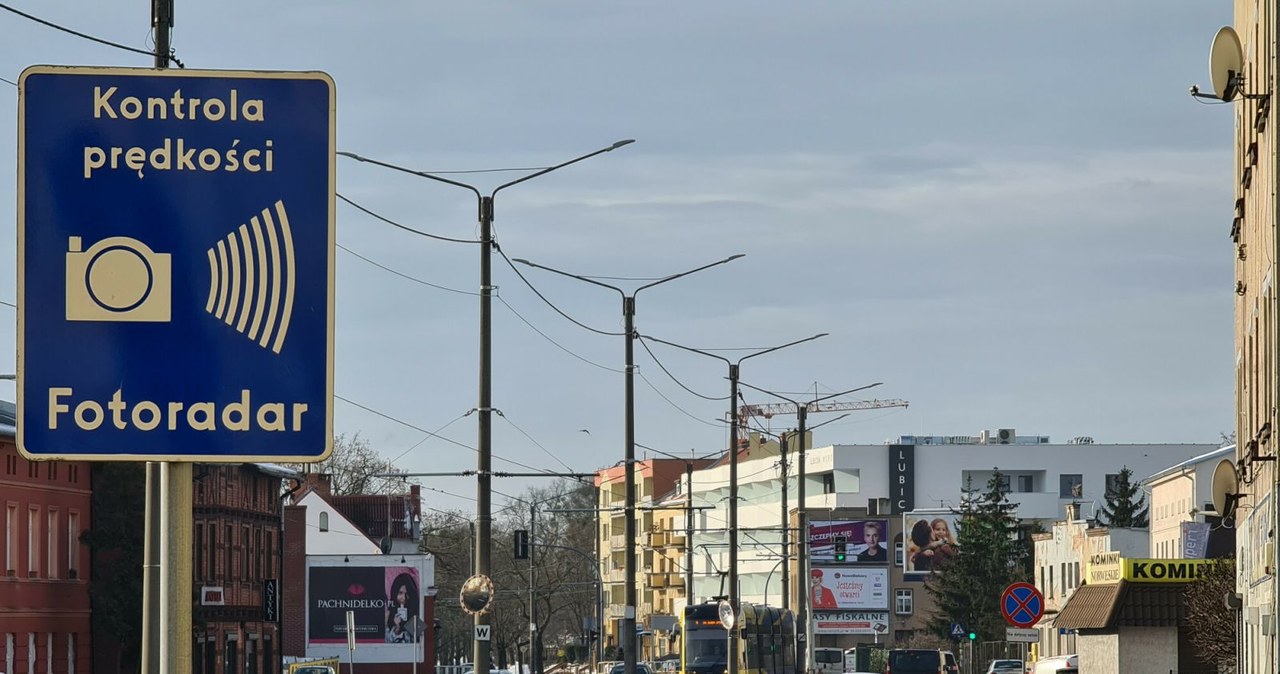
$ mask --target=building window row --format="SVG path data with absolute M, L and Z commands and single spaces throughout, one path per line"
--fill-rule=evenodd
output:
M 50 481 L 59 480 L 60 466 L 66 465 L 66 481 L 74 484 L 79 482 L 79 466 L 71 463 L 66 464 L 57 461 L 45 462 L 29 461 L 27 465 L 27 477 L 31 479 L 38 479 L 41 475 L 41 465 L 45 466 L 45 478 Z M 5 474 L 14 475 L 18 474 L 19 457 L 11 454 L 5 454 Z
M 4 576 L 17 577 L 57 579 L 62 577 L 65 568 L 67 579 L 79 578 L 80 560 L 80 522 L 78 510 L 68 510 L 66 514 L 66 538 L 62 536 L 63 524 L 62 511 L 56 507 L 42 508 L 38 505 L 29 505 L 26 512 L 25 549 L 26 564 L 24 568 L 19 567 L 23 550 L 22 516 L 19 503 L 10 502 L 5 504 L 3 540 L 4 544 Z
M 37 672 L 37 662 L 42 662 L 41 669 L 45 672 L 63 671 L 76 672 L 77 646 L 77 635 L 73 633 L 39 633 L 29 632 L 25 634 L 26 648 L 26 671 Z M 3 638 L 3 664 L 5 672 L 17 672 L 16 661 L 18 640 L 24 636 L 20 633 L 4 633 Z
M 230 523 L 220 527 L 216 521 L 196 521 L 193 534 L 196 580 L 203 581 L 256 580 L 275 577 L 277 531 L 248 525 L 238 527 Z M 222 540 L 218 540 L 219 529 L 223 532 Z

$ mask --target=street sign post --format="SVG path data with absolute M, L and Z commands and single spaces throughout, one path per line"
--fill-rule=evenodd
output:
M 34 66 L 23 72 L 19 85 L 18 232 L 18 449 L 30 459 L 194 461 L 321 460 L 332 448 L 335 143 L 334 82 L 324 74 Z
M 1042 593 L 1033 585 L 1025 582 L 1016 582 L 1007 587 L 1002 594 L 1000 602 L 1001 612 L 1009 626 L 1020 628 L 1031 628 L 1042 618 L 1044 610 L 1044 601 Z
M 962 625 L 958 623 L 951 623 L 950 634 L 952 639 L 958 640 L 964 637 L 966 633 Z

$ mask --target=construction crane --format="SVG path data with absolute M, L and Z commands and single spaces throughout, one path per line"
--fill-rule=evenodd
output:
M 897 399 L 875 399 L 870 400 L 843 402 L 835 401 L 810 404 L 809 412 L 818 412 L 855 411 L 874 409 L 881 409 L 897 407 L 905 408 L 909 406 L 908 401 Z M 750 417 L 758 417 L 768 419 L 777 414 L 796 414 L 798 410 L 797 404 L 787 403 L 773 403 L 760 405 L 744 404 L 738 408 L 739 423 L 746 426 Z

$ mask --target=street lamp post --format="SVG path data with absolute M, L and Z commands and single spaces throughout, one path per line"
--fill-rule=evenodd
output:
M 806 424 L 810 405 L 851 393 L 879 386 L 881 382 L 872 384 L 820 397 L 802 403 L 772 391 L 746 384 L 746 387 L 786 401 L 796 406 L 797 414 L 799 446 L 797 456 L 799 466 L 797 495 L 798 505 L 798 528 L 800 536 L 797 547 L 797 572 L 800 576 L 802 585 L 808 582 L 809 577 L 808 534 L 806 504 L 806 467 L 805 452 L 807 444 L 806 435 Z M 812 636 L 811 628 L 812 592 L 805 591 L 803 599 L 799 602 L 799 617 L 805 637 L 804 671 L 809 671 L 812 661 Z
M 635 674 L 636 656 L 636 629 L 637 605 L 635 576 L 637 567 L 636 556 L 635 506 L 636 502 L 634 453 L 635 445 L 634 420 L 634 342 L 637 336 L 634 325 L 636 297 L 643 290 L 730 262 L 744 256 L 738 254 L 683 272 L 666 276 L 637 288 L 628 294 L 622 289 L 585 276 L 570 273 L 519 258 L 512 260 L 525 265 L 613 290 L 621 295 L 624 318 L 625 356 L 625 391 L 624 395 L 625 421 L 624 425 L 625 521 L 624 536 L 626 543 L 624 580 L 625 607 L 619 645 L 626 643 L 623 660 L 625 674 Z
M 480 274 L 479 365 L 477 481 L 477 506 L 474 575 L 489 576 L 491 556 L 491 436 L 491 396 L 492 380 L 491 347 L 492 340 L 491 303 L 493 288 L 491 278 L 491 251 L 493 247 L 492 223 L 494 218 L 494 199 L 499 191 L 604 153 L 610 152 L 635 141 L 630 139 L 618 141 L 609 146 L 556 165 L 542 169 L 495 187 L 487 197 L 475 186 L 347 152 L 338 152 L 342 156 L 465 189 L 473 193 L 477 200 L 480 229 Z M 473 637 L 474 672 L 483 673 L 490 669 L 490 641 L 477 639 Z M 490 625 L 488 613 L 478 613 L 473 617 L 477 633 Z
M 730 464 L 729 481 L 730 485 L 728 526 L 730 539 L 729 544 L 728 576 L 730 602 L 736 616 L 741 611 L 737 561 L 738 535 L 737 525 L 738 473 L 738 446 L 739 422 L 736 407 L 738 392 L 740 366 L 746 360 L 823 337 L 829 333 L 820 333 L 809 337 L 773 347 L 755 351 L 733 361 L 721 355 L 648 336 L 644 338 L 669 346 L 719 360 L 728 365 L 730 385 L 730 440 L 729 444 Z M 728 655 L 729 667 L 728 674 L 739 674 L 740 664 L 737 657 L 739 646 L 739 628 L 730 630 L 730 651 Z
M 685 477 L 686 481 L 685 508 L 686 558 L 685 565 L 686 605 L 692 605 L 694 601 L 693 580 L 693 534 L 694 530 L 693 515 L 693 477 L 694 463 L 718 456 L 719 453 L 698 457 L 682 457 L 644 445 L 638 445 L 650 451 L 675 459 L 683 461 L 685 465 Z

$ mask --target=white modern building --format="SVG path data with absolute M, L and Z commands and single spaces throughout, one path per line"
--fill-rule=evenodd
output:
M 1083 436 L 1064 444 L 1053 444 L 1047 436 L 1020 436 L 1010 428 L 968 436 L 904 436 L 880 445 L 831 445 L 806 451 L 806 511 L 811 524 L 849 519 L 854 508 L 858 517 L 889 519 L 892 531 L 884 540 L 896 555 L 889 565 L 901 566 L 901 516 L 912 511 L 957 508 L 965 488 L 983 489 L 996 468 L 1003 474 L 1021 519 L 1060 520 L 1067 504 L 1079 503 L 1082 518 L 1092 518 L 1105 500 L 1105 485 L 1127 465 L 1135 475 L 1148 475 L 1216 449 L 1216 444 L 1098 444 Z M 797 467 L 793 455 L 788 457 L 787 505 L 784 509 L 782 471 L 776 443 L 762 444 L 753 436 L 750 448 L 740 452 L 738 472 L 738 569 L 741 601 L 779 603 L 782 591 L 782 532 L 797 498 Z M 728 538 L 729 466 L 725 460 L 692 474 L 694 501 L 709 507 L 695 516 L 694 601 L 729 593 L 725 584 L 728 567 Z M 894 632 L 921 628 L 923 621 L 912 616 L 929 611 L 920 579 L 903 582 L 901 573 L 893 573 L 883 611 L 894 613 Z M 792 567 L 792 605 L 796 599 L 797 573 Z

